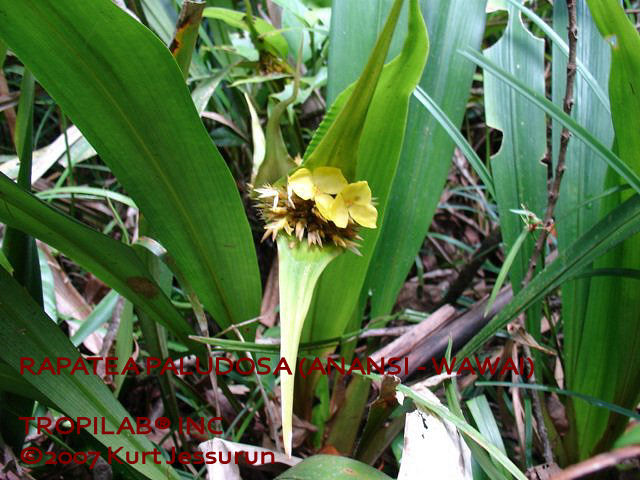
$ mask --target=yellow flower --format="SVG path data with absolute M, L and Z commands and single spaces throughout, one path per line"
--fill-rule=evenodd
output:
M 322 201 L 333 200 L 331 196 L 339 193 L 348 184 L 340 169 L 333 167 L 318 167 L 312 172 L 305 168 L 300 168 L 288 177 L 287 187 L 289 198 L 292 192 L 304 200 L 314 200 L 318 204 L 318 199 L 322 199 Z
M 346 227 L 350 218 L 359 225 L 369 228 L 376 228 L 377 216 L 377 211 L 372 202 L 372 196 L 371 191 L 366 181 L 360 181 L 348 185 L 342 190 L 330 204 L 326 205 L 322 208 L 318 205 L 320 211 L 326 218 L 334 222 L 338 228 L 342 228 Z M 327 216 L 321 211 L 326 208 Z
M 292 193 L 304 200 L 310 200 L 314 202 L 318 212 L 325 220 L 333 222 L 337 227 L 342 229 L 346 228 L 350 220 L 362 226 L 369 228 L 376 228 L 377 210 L 373 205 L 371 191 L 366 181 L 361 181 L 349 184 L 343 175 L 340 169 L 333 167 L 318 167 L 311 172 L 308 168 L 300 168 L 287 178 L 287 193 L 290 203 Z

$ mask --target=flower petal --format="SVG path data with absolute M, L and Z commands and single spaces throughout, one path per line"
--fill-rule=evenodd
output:
M 356 204 L 351 206 L 350 206 L 348 210 L 351 217 L 354 221 L 362 226 L 369 228 L 376 228 L 377 216 L 377 212 L 376 208 L 369 204 L 364 205 Z
M 296 193 L 296 195 L 305 200 L 310 200 L 313 196 L 313 182 L 311 172 L 305 168 L 301 168 L 296 171 L 290 176 L 288 178 L 287 190 L 290 197 L 292 192 Z
M 359 181 L 348 185 L 342 190 L 341 194 L 343 197 L 345 202 L 350 205 L 370 205 L 372 197 L 371 191 L 366 181 Z
M 330 208 L 335 198 L 327 194 L 317 194 L 314 199 L 318 210 L 321 216 L 326 220 L 330 220 L 331 212 Z
M 343 197 L 339 193 L 331 204 L 329 211 L 329 220 L 333 221 L 335 225 L 339 228 L 345 228 L 347 227 L 349 215 Z
M 341 191 L 347 184 L 347 182 L 339 168 L 331 167 L 319 167 L 313 170 L 313 182 L 318 190 L 320 192 L 335 195 L 341 192 Z

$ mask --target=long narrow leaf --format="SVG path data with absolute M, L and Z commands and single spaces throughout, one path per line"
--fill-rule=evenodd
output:
M 393 213 L 384 222 L 363 290 L 362 300 L 366 302 L 366 294 L 371 291 L 371 315 L 387 315 L 392 309 L 401 288 L 429 229 L 451 167 L 455 144 L 437 114 L 445 115 L 454 131 L 462 123 L 474 69 L 474 65 L 455 51 L 463 45 L 476 49 L 481 45 L 485 22 L 485 0 L 428 0 L 421 3 L 428 30 L 435 40 L 430 50 L 428 62 L 414 96 L 423 91 L 439 105 L 441 112 L 427 111 L 420 105 L 419 98 L 411 98 L 407 122 L 408 127 L 389 196 L 388 210 Z

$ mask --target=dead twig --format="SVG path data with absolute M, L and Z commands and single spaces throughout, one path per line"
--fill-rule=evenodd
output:
M 589 474 L 603 470 L 612 467 L 630 459 L 636 458 L 640 458 L 640 446 L 634 445 L 616 449 L 609 452 L 603 453 L 569 467 L 556 475 L 552 476 L 552 480 L 571 480 L 581 478 Z
M 561 133 L 559 152 L 553 180 L 548 196 L 548 201 L 543 224 L 532 255 L 527 272 L 522 283 L 523 288 L 530 282 L 536 269 L 538 260 L 541 256 L 549 234 L 552 230 L 554 223 L 554 211 L 558 201 L 561 184 L 566 167 L 566 157 L 570 135 L 569 130 L 564 126 Z M 566 74 L 566 87 L 563 105 L 563 110 L 567 115 L 571 115 L 573 104 L 575 77 L 577 69 L 576 57 L 577 47 L 577 19 L 576 0 L 567 0 L 568 20 L 568 33 L 569 55 Z M 532 406 L 543 448 L 544 459 L 548 463 L 553 463 L 553 453 L 544 422 L 541 404 L 538 394 L 534 392 Z
M 568 145 L 571 134 L 567 128 L 563 127 L 561 134 L 560 145 L 554 178 L 548 196 L 548 202 L 543 223 L 543 227 L 537 240 L 526 275 L 522 283 L 523 287 L 529 283 L 537 266 L 537 261 L 541 257 L 546 241 L 554 223 L 553 217 L 559 196 L 560 187 L 566 167 L 566 157 Z M 567 67 L 566 89 L 563 104 L 563 110 L 567 115 L 571 115 L 573 103 L 575 77 L 577 69 L 576 57 L 577 43 L 577 17 L 575 0 L 567 0 L 568 18 L 569 56 Z

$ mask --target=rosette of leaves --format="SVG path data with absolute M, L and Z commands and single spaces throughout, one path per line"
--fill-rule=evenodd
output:
M 392 212 L 385 212 L 389 189 L 395 173 L 404 135 L 410 96 L 420 79 L 428 54 L 428 36 L 417 0 L 409 0 L 408 32 L 399 56 L 384 65 L 404 0 L 395 0 L 368 62 L 358 80 L 344 91 L 335 101 L 313 138 L 300 165 L 290 169 L 291 161 L 283 145 L 274 150 L 283 153 L 266 158 L 262 168 L 272 173 L 272 178 L 256 177 L 269 184 L 258 184 L 256 190 L 265 224 L 265 237 L 275 238 L 278 248 L 281 333 L 281 355 L 293 370 L 296 362 L 301 333 L 318 280 L 329 263 L 347 250 L 358 254 L 362 246 L 362 263 L 371 261 L 380 226 Z M 291 455 L 294 376 L 284 372 L 281 376 L 283 441 L 286 454 Z M 385 162 L 383 169 L 374 169 L 372 160 Z M 385 154 L 383 159 L 371 159 L 371 152 Z M 327 312 L 327 321 L 331 321 L 331 312 Z

